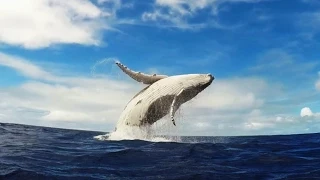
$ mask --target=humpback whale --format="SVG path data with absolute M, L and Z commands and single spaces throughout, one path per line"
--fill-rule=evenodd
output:
M 118 61 L 115 61 L 116 64 L 122 71 L 133 79 L 147 85 L 147 86 L 138 93 L 129 101 L 121 114 L 117 124 L 116 129 L 121 126 L 127 125 L 130 126 L 146 126 L 151 125 L 165 116 L 169 113 L 173 125 L 176 125 L 174 118 L 175 113 L 182 104 L 190 100 L 210 85 L 215 78 L 210 74 L 186 74 L 170 76 L 164 75 L 159 75 L 155 74 L 151 75 L 140 72 L 133 71 Z

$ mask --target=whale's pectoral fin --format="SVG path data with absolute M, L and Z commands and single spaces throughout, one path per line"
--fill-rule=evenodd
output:
M 141 82 L 145 84 L 151 84 L 161 79 L 168 77 L 169 76 L 163 75 L 155 75 L 157 74 L 150 75 L 139 72 L 138 72 L 131 70 L 127 67 L 122 64 L 118 61 L 115 62 L 121 70 L 135 80 L 139 82 Z
M 178 98 L 181 98 L 181 95 L 184 90 L 183 88 L 175 97 L 174 95 L 174 98 L 170 108 L 170 116 L 172 121 L 175 126 L 176 126 L 174 118 L 174 116 L 176 112 L 180 106 L 181 104 L 181 100 Z

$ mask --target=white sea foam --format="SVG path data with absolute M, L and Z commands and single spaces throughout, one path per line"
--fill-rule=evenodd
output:
M 99 135 L 94 137 L 95 139 L 102 140 L 118 141 L 123 140 L 139 140 L 155 142 L 181 142 L 181 140 L 179 136 L 165 136 L 157 135 L 157 131 L 151 127 L 143 127 L 129 126 L 125 126 L 120 128 L 113 132 L 108 133 L 104 135 Z

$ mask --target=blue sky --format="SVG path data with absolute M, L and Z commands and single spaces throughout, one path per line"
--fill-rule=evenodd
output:
M 320 110 L 319 102 L 320 80 L 319 76 L 320 60 L 319 54 L 320 50 L 320 2 L 316 0 L 294 0 L 290 1 L 278 0 L 159 0 L 137 1 L 105 0 L 92 1 L 86 0 L 46 0 L 22 1 L 0 1 L 0 73 L 0 122 L 8 122 L 69 128 L 112 131 L 126 102 L 144 86 L 135 82 L 124 75 L 110 62 L 116 58 L 132 69 L 152 73 L 158 73 L 170 75 L 190 73 L 212 73 L 216 78 L 212 85 L 196 98 L 182 107 L 174 133 L 186 135 L 239 135 L 308 133 L 320 131 Z M 170 122 L 164 117 L 163 122 Z

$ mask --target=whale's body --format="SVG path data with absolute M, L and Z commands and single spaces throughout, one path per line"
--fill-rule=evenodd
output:
M 171 76 L 159 75 L 149 75 L 138 72 L 133 71 L 129 69 L 123 65 L 119 62 L 116 63 L 124 72 L 137 81 L 142 82 L 148 85 L 131 99 L 120 116 L 119 121 L 118 119 L 117 127 L 126 125 L 131 126 L 144 126 L 151 125 L 168 114 L 170 114 L 174 125 L 175 125 L 174 119 L 174 115 L 181 105 L 186 102 L 190 100 L 207 87 L 211 84 L 214 79 L 212 75 L 208 74 L 188 74 Z

